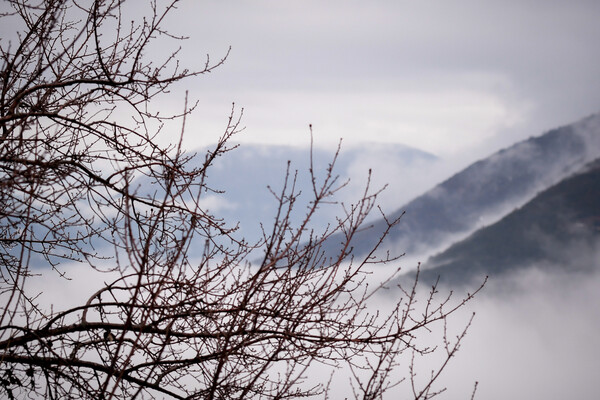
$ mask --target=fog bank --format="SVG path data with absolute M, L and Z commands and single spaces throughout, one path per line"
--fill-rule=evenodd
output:
M 547 273 L 534 269 L 489 281 L 482 292 L 458 314 L 449 317 L 450 338 L 460 331 L 472 313 L 477 313 L 459 351 L 437 382 L 436 388 L 448 388 L 439 399 L 470 399 L 474 383 L 479 382 L 475 399 L 488 400 L 515 398 L 539 399 L 592 398 L 596 391 L 597 367 L 600 351 L 597 335 L 600 330 L 600 291 L 600 274 L 570 274 L 563 272 Z M 66 281 L 47 270 L 44 278 L 33 278 L 28 286 L 29 290 L 44 290 L 40 303 L 54 309 L 71 306 L 83 301 L 110 277 L 80 265 L 71 265 L 63 268 L 73 280 Z M 331 388 L 331 399 L 352 395 L 347 376 L 339 370 Z M 393 287 L 383 292 L 372 305 L 372 311 L 387 309 L 400 295 Z M 419 379 L 424 379 L 437 366 L 435 357 L 416 359 Z M 386 399 L 404 398 L 410 391 L 407 382 L 388 392 Z M 399 379 L 407 374 L 411 354 L 406 352 L 394 376 Z M 419 338 L 424 341 L 434 340 L 440 332 L 429 333 L 422 331 Z M 373 274 L 372 280 L 381 279 L 386 273 Z M 462 294 L 458 290 L 454 295 L 457 300 Z M 311 378 L 327 379 L 322 374 Z M 440 288 L 442 296 L 448 288 Z
M 597 394 L 597 367 L 600 356 L 600 345 L 597 338 L 600 327 L 600 292 L 600 274 L 589 275 L 585 274 L 573 275 L 558 272 L 550 274 L 533 269 L 506 278 L 490 281 L 483 294 L 469 307 L 478 314 L 458 355 L 443 378 L 443 383 L 448 386 L 447 399 L 463 399 L 475 380 L 479 382 L 476 398 L 482 400 L 517 398 L 556 400 L 570 398 L 594 398 Z

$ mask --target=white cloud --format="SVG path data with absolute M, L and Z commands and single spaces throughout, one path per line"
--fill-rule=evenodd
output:
M 597 288 L 600 283 L 600 276 L 557 274 L 533 270 L 513 276 L 507 281 L 492 282 L 481 297 L 472 304 L 477 316 L 460 352 L 442 380 L 449 387 L 447 399 L 465 398 L 464 394 L 472 385 L 474 380 L 479 381 L 477 400 L 517 398 L 540 399 L 590 398 L 595 396 L 596 388 L 597 362 L 600 352 L 597 336 L 600 326 L 600 320 L 596 317 L 600 304 L 600 297 Z
M 238 207 L 234 202 L 222 195 L 207 195 L 203 196 L 199 202 L 199 206 L 201 209 L 211 213 L 212 214 L 217 214 L 224 210 L 229 210 L 234 209 Z

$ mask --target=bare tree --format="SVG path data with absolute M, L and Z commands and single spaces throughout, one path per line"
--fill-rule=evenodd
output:
M 311 167 L 312 191 L 302 223 L 293 225 L 290 214 L 299 201 L 294 172 L 288 169 L 283 191 L 276 193 L 275 221 L 256 244 L 237 238 L 234 227 L 203 209 L 201 199 L 215 191 L 206 185 L 207 172 L 219 156 L 233 149 L 229 139 L 239 131 L 239 114 L 233 110 L 220 141 L 199 160 L 181 147 L 186 117 L 195 108 L 186 101 L 181 115 L 162 115 L 151 107 L 176 82 L 207 73 L 225 61 L 207 62 L 199 72 L 180 68 L 177 51 L 156 62 L 147 58 L 155 41 L 180 39 L 161 29 L 161 24 L 177 3 L 150 2 L 146 17 L 138 17 L 142 10 L 120 0 L 82 2 L 71 0 L 4 0 L 1 22 L 15 27 L 15 36 L 0 42 L 1 65 L 0 122 L 0 392 L 3 397 L 105 398 L 292 398 L 326 394 L 328 378 L 315 382 L 306 375 L 318 364 L 333 370 L 347 366 L 357 398 L 375 399 L 403 379 L 394 372 L 402 353 L 425 354 L 431 350 L 416 345 L 417 333 L 446 318 L 473 296 L 450 305 L 449 298 L 437 299 L 435 286 L 418 308 L 415 282 L 406 289 L 393 291 L 395 305 L 386 313 L 368 311 L 368 302 L 397 276 L 397 267 L 386 282 L 371 288 L 365 282 L 370 264 L 395 262 L 395 258 L 375 259 L 373 253 L 361 261 L 353 259 L 349 243 L 375 205 L 378 192 L 370 192 L 368 184 L 363 197 L 353 205 L 343 207 L 342 217 L 325 232 L 317 233 L 307 229 L 317 209 L 345 185 L 333 173 L 335 158 L 321 178 Z M 64 262 L 79 263 L 81 270 L 93 269 L 105 275 L 107 281 L 84 302 L 60 310 L 40 302 L 37 292 L 30 290 L 26 282 L 52 274 L 64 274 Z M 414 398 L 432 398 L 438 371 L 419 387 L 411 368 Z M 333 256 L 322 253 L 321 244 L 335 232 L 346 234 L 341 251 Z M 176 144 L 160 146 L 157 136 L 178 123 Z M 456 351 L 463 336 L 444 340 L 446 355 L 440 371 Z M 199 248 L 191 258 L 190 247 Z M 388 230 L 399 221 L 390 221 Z

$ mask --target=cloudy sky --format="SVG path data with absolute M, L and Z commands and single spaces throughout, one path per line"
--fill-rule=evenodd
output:
M 571 122 L 600 110 L 600 23 L 600 2 L 593 0 L 492 0 L 483 2 L 474 0 L 388 1 L 245 1 L 215 0 L 199 2 L 183 2 L 168 22 L 175 32 L 191 36 L 182 49 L 184 64 L 201 67 L 207 53 L 215 60 L 232 48 L 226 64 L 214 72 L 188 84 L 191 96 L 200 101 L 200 107 L 191 122 L 190 137 L 193 145 L 203 145 L 213 141 L 222 130 L 232 102 L 243 108 L 246 131 L 238 141 L 280 144 L 308 145 L 308 123 L 313 123 L 316 144 L 325 146 L 335 143 L 342 136 L 347 146 L 364 142 L 402 143 L 442 156 L 462 154 L 472 158 L 483 156 L 516 141 Z

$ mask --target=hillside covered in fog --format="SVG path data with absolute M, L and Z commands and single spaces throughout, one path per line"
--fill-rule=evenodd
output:
M 456 284 L 533 265 L 581 269 L 588 267 L 597 249 L 598 218 L 600 214 L 599 177 L 600 137 L 600 113 L 515 144 L 473 164 L 428 190 L 420 187 L 408 188 L 402 177 L 419 174 L 440 166 L 444 162 L 432 155 L 409 147 L 398 145 L 383 146 L 373 145 L 344 149 L 339 153 L 334 171 L 341 183 L 351 178 L 339 201 L 360 197 L 368 168 L 374 166 L 374 188 L 382 187 L 387 179 L 391 189 L 383 209 L 389 211 L 388 221 L 405 213 L 382 244 L 380 251 L 408 255 L 402 266 L 410 271 L 418 261 L 423 262 L 421 280 L 431 282 L 440 274 L 443 281 Z M 208 185 L 223 193 L 210 194 L 202 200 L 208 211 L 232 223 L 239 222 L 238 235 L 252 242 L 260 241 L 263 227 L 267 235 L 275 216 L 277 202 L 273 194 L 280 194 L 289 162 L 289 173 L 295 180 L 295 192 L 300 194 L 298 205 L 291 217 L 298 222 L 302 219 L 312 191 L 309 171 L 311 167 L 310 150 L 288 146 L 243 145 L 221 157 L 208 174 Z M 364 256 L 373 246 L 386 225 L 383 219 L 370 221 L 369 227 L 356 235 L 352 243 L 355 256 Z M 340 204 L 324 204 L 310 226 L 318 231 L 322 230 L 340 214 Z M 322 178 L 335 153 L 316 148 L 312 152 L 312 165 L 317 181 Z M 334 235 L 322 246 L 325 254 L 334 255 L 341 240 L 340 235 Z
M 588 272 L 600 266 L 600 160 L 596 160 L 574 175 L 567 178 L 539 194 L 526 204 L 512 212 L 497 222 L 477 231 L 466 239 L 454 244 L 446 250 L 430 258 L 423 266 L 420 279 L 426 282 L 435 281 L 439 275 L 441 281 L 454 286 L 475 280 L 481 282 L 486 275 L 497 276 L 528 267 L 533 267 L 551 272 L 558 270 L 569 272 Z
M 387 218 L 391 220 L 405 212 L 400 223 L 392 230 L 384 242 L 382 250 L 389 250 L 399 253 L 425 254 L 442 250 L 452 242 L 464 238 L 477 229 L 496 221 L 533 198 L 538 193 L 574 173 L 600 155 L 600 115 L 596 114 L 573 124 L 552 130 L 540 136 L 525 140 L 475 163 L 408 203 L 400 207 Z M 385 226 L 385 221 L 379 219 L 372 228 L 358 235 L 353 242 L 355 254 L 364 254 L 372 247 Z M 334 252 L 340 238 L 332 238 L 327 248 L 327 252 Z

